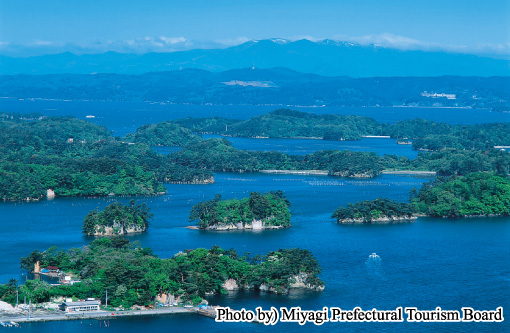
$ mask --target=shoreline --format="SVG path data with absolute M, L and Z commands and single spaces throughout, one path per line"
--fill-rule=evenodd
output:
M 383 170 L 381 173 L 381 174 L 385 174 L 404 175 L 435 175 L 438 173 L 434 171 L 414 171 L 410 170 L 408 171 L 404 170 L 396 171 Z
M 33 316 L 29 319 L 26 315 L 22 317 L 18 316 L 0 316 L 0 322 L 5 322 L 28 323 L 35 322 L 58 321 L 76 320 L 99 319 L 112 319 L 120 317 L 145 316 L 154 315 L 188 314 L 199 314 L 199 309 L 195 307 L 191 308 L 174 307 L 165 309 L 143 310 L 112 311 L 110 311 L 84 312 L 83 313 L 67 314 L 62 312 L 50 315 L 39 315 Z

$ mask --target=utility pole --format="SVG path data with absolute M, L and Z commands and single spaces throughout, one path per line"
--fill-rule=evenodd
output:
M 105 307 L 107 307 L 108 303 L 108 293 L 106 288 L 106 294 Z

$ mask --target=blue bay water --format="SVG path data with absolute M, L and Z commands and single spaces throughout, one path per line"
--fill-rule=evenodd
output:
M 494 309 L 499 306 L 510 307 L 510 269 L 508 265 L 510 237 L 509 218 L 451 219 L 420 218 L 416 223 L 384 225 L 338 225 L 329 217 L 336 207 L 352 202 L 384 196 L 401 201 L 406 201 L 410 190 L 428 179 L 387 175 L 370 180 L 354 180 L 325 177 L 311 177 L 290 175 L 234 174 L 216 174 L 216 183 L 212 185 L 167 185 L 168 195 L 137 198 L 152 207 L 155 217 L 148 233 L 129 236 L 130 240 L 152 248 L 157 255 L 167 258 L 184 249 L 218 245 L 226 249 L 233 248 L 242 253 L 261 254 L 281 248 L 301 247 L 310 249 L 318 259 L 323 270 L 321 277 L 327 286 L 323 293 L 295 291 L 289 297 L 260 293 L 241 293 L 210 298 L 211 303 L 241 309 L 299 306 L 305 309 L 321 309 L 325 306 L 338 306 L 344 309 L 351 309 L 357 306 L 367 309 L 394 309 L 400 306 L 415 306 L 422 309 L 433 309 L 437 306 L 447 309 L 459 309 L 466 305 L 478 309 Z M 54 245 L 65 248 L 80 247 L 93 239 L 81 234 L 82 219 L 88 211 L 97 207 L 101 208 L 118 199 L 104 198 L 62 198 L 34 203 L 4 203 L 0 205 L 3 217 L 0 228 L 3 241 L 0 250 L 10 255 L 0 258 L 1 280 L 5 281 L 19 272 L 19 257 L 28 255 L 34 248 L 42 250 Z M 253 191 L 266 191 L 283 189 L 292 203 L 293 227 L 282 230 L 255 232 L 211 232 L 186 229 L 189 210 L 197 201 L 208 200 L 218 193 L 224 198 L 244 197 Z M 208 318 L 169 317 L 112 320 L 111 327 L 124 328 L 144 327 L 156 329 L 162 325 L 179 325 L 184 331 L 202 329 L 219 332 L 229 327 L 252 331 L 266 330 L 258 325 L 234 324 L 218 325 Z M 427 331 L 434 325 L 414 324 L 372 324 L 368 325 L 340 324 L 350 331 L 370 329 Z M 91 325 L 76 322 L 32 324 L 33 328 L 54 327 L 60 329 L 69 325 L 74 329 L 87 331 Z M 375 270 L 366 266 L 367 256 L 374 252 L 382 258 L 382 264 Z M 313 329 L 328 331 L 341 325 L 330 323 Z M 450 324 L 448 330 L 463 331 L 466 324 Z M 482 325 L 484 329 L 501 330 L 499 325 Z M 284 325 L 289 331 L 300 329 L 297 325 Z M 130 198 L 117 198 L 126 204 Z M 282 329 L 278 325 L 269 331 Z M 94 327 L 98 321 L 90 321 Z
M 400 145 L 396 143 L 395 139 L 385 138 L 363 138 L 357 141 L 331 141 L 303 139 L 255 138 L 225 137 L 232 143 L 233 147 L 244 150 L 253 151 L 278 151 L 284 153 L 295 155 L 306 155 L 321 150 L 346 150 L 364 152 L 374 152 L 380 155 L 393 154 L 406 157 L 413 159 L 418 155 L 417 151 L 412 149 L 412 145 Z M 220 135 L 202 135 L 203 139 L 216 138 L 220 138 Z M 166 153 L 166 150 L 156 146 L 156 149 L 161 153 Z
M 423 108 L 401 107 L 305 107 L 262 105 L 188 105 L 122 101 L 64 101 L 31 99 L 21 100 L 10 98 L 0 98 L 0 111 L 25 113 L 30 112 L 39 112 L 46 115 L 73 115 L 80 119 L 86 119 L 94 123 L 106 126 L 116 135 L 122 136 L 135 131 L 137 127 L 146 124 L 187 117 L 212 117 L 216 116 L 243 120 L 272 111 L 279 108 L 288 108 L 311 113 L 322 114 L 360 115 L 373 118 L 380 122 L 393 123 L 400 120 L 420 118 L 452 124 L 469 124 L 499 122 L 510 122 L 510 114 L 480 109 L 450 108 Z M 88 115 L 92 115 L 96 117 L 91 119 L 84 118 Z
M 430 310 L 439 306 L 444 309 L 459 310 L 464 306 L 482 309 L 510 308 L 510 218 L 446 219 L 420 218 L 414 223 L 379 225 L 338 225 L 329 217 L 336 208 L 349 202 L 373 199 L 381 196 L 407 202 L 409 191 L 430 179 L 426 178 L 383 175 L 376 178 L 359 180 L 316 176 L 217 173 L 213 185 L 167 185 L 168 195 L 134 198 L 148 204 L 155 216 L 150 228 L 145 234 L 129 235 L 130 240 L 140 242 L 162 257 L 169 257 L 182 250 L 217 245 L 226 249 L 233 248 L 242 253 L 262 254 L 281 248 L 299 247 L 310 249 L 318 259 L 322 268 L 322 279 L 327 286 L 323 293 L 295 291 L 285 296 L 253 292 L 241 292 L 209 298 L 212 304 L 248 309 L 299 306 L 304 309 L 322 309 L 325 305 L 350 309 L 359 306 L 365 309 L 374 308 L 388 310 L 409 306 Z M 128 202 L 131 197 L 119 198 L 59 198 L 49 201 L 22 203 L 5 202 L 0 204 L 0 267 L 0 282 L 6 282 L 11 276 L 23 281 L 25 277 L 19 269 L 19 258 L 27 255 L 35 249 L 43 250 L 54 245 L 65 248 L 80 247 L 94 239 L 81 234 L 82 219 L 91 209 L 102 208 L 115 201 Z M 257 232 L 242 231 L 221 233 L 186 229 L 189 210 L 197 202 L 210 199 L 218 192 L 224 199 L 245 197 L 254 191 L 279 190 L 285 192 L 292 204 L 292 228 Z M 444 332 L 485 331 L 497 332 L 510 330 L 508 321 L 501 324 L 447 323 L 442 324 L 406 323 L 326 323 L 322 326 L 290 324 L 279 324 L 273 327 L 242 323 L 230 324 L 216 323 L 211 319 L 194 315 L 139 317 L 110 320 L 110 328 L 115 331 L 136 332 L 144 330 L 178 330 L 182 332 L 240 330 L 251 332 L 283 331 L 410 331 L 427 332 L 433 330 Z M 53 107 L 48 106 L 51 101 L 14 104 L 20 109 L 8 109 L 0 102 L 2 111 L 14 111 L 71 114 L 84 118 L 87 114 L 97 115 L 94 120 L 119 133 L 129 131 L 147 122 L 179 118 L 187 115 L 200 116 L 216 115 L 243 118 L 273 110 L 262 107 L 203 107 L 192 113 L 193 106 L 158 106 L 141 110 L 143 103 L 133 105 L 114 103 L 70 102 L 68 109 L 60 107 L 67 102 L 54 102 Z M 333 149 L 370 150 L 380 154 L 393 153 L 412 157 L 413 152 L 409 146 L 401 146 L 384 139 L 366 139 L 356 142 L 331 142 L 315 140 L 257 139 L 232 138 L 234 146 L 242 149 L 277 150 L 302 155 L 330 145 Z M 411 113 L 433 112 L 436 121 L 453 122 L 460 112 L 472 112 L 476 110 L 442 109 L 434 113 L 432 109 L 372 108 L 358 108 L 351 113 L 370 109 L 374 118 L 386 121 L 404 119 Z M 89 332 L 99 328 L 99 320 L 24 324 L 23 331 L 60 331 Z M 506 121 L 486 111 L 482 117 L 470 119 L 458 118 L 459 122 Z M 374 252 L 381 256 L 382 261 L 379 267 L 366 266 L 368 256 Z M 37 110 L 42 105 L 59 110 Z

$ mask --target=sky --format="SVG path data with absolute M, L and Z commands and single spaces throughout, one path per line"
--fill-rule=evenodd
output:
M 99 53 L 110 51 L 138 53 L 153 52 L 164 52 L 188 49 L 226 47 L 254 39 L 283 38 L 293 40 L 305 38 L 313 40 L 330 39 L 408 49 L 439 49 L 469 53 L 495 55 L 510 55 L 510 0 L 504 0 L 411 0 L 292 0 L 234 0 L 168 0 L 164 1 L 146 0 L 140 1 L 120 0 L 0 0 L 0 54 L 21 56 L 70 51 L 76 53 Z

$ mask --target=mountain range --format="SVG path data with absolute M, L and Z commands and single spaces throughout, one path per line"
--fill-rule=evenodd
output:
M 284 39 L 269 39 L 248 42 L 224 49 L 201 49 L 164 53 L 129 54 L 113 52 L 80 55 L 66 53 L 29 57 L 16 57 L 0 56 L 0 75 L 25 74 L 80 74 L 103 73 L 136 74 L 159 71 L 168 71 L 191 68 L 217 72 L 241 68 L 255 68 L 266 69 L 282 67 L 305 73 L 311 73 L 328 76 L 370 77 L 385 76 L 435 76 L 450 75 L 473 76 L 510 76 L 510 61 L 459 53 L 417 51 L 401 50 L 381 47 L 376 45 L 365 45 L 327 40 L 315 42 L 305 39 L 292 42 Z

